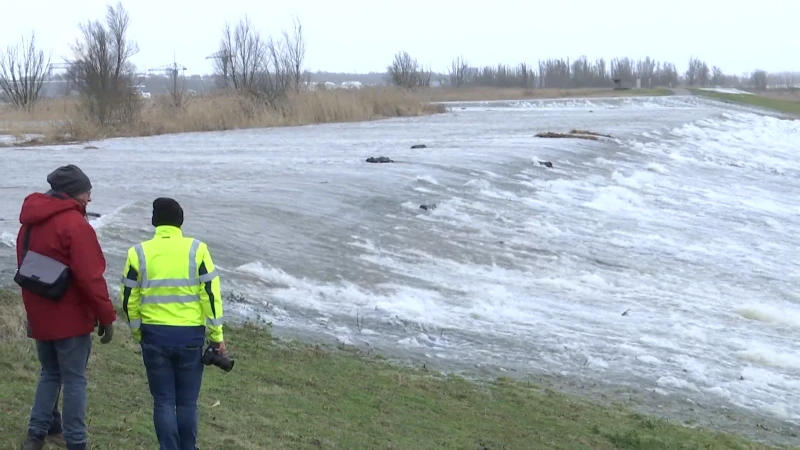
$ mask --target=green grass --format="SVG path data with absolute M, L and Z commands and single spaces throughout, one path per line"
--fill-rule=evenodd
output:
M 752 449 L 770 448 L 735 436 L 689 428 L 615 408 L 605 407 L 505 378 L 479 384 L 454 376 L 443 376 L 421 369 L 404 368 L 348 350 L 298 343 L 285 343 L 272 338 L 268 330 L 245 325 L 225 331 L 229 349 L 237 361 L 233 372 L 225 373 L 215 367 L 207 368 L 200 400 L 200 448 L 225 450 L 281 448 L 396 449 Z M 152 449 L 157 447 L 151 420 L 151 401 L 140 356 L 123 323 L 118 324 L 113 342 L 103 346 L 97 339 L 89 365 L 88 409 L 87 418 L 92 449 Z M 31 340 L 24 337 L 24 316 L 17 293 L 0 290 L 0 331 L 2 358 L 0 362 L 0 448 L 16 449 L 24 436 L 38 368 Z
M 787 99 L 782 99 L 772 98 L 755 94 L 740 94 L 726 93 L 697 89 L 689 89 L 695 94 L 718 100 L 737 104 L 753 106 L 784 113 L 800 115 L 800 101 Z
M 632 89 L 627 91 L 632 96 L 667 96 L 672 95 L 672 90 L 665 88 L 652 88 L 648 89 L 645 88 L 641 89 Z

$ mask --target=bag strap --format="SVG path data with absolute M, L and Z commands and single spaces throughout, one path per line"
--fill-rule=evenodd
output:
M 30 234 L 31 233 L 32 225 L 27 225 L 23 240 L 23 257 L 27 252 L 29 248 Z

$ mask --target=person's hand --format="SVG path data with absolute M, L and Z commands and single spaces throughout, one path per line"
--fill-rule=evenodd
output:
M 99 325 L 98 330 L 98 336 L 102 336 L 100 342 L 103 344 L 107 344 L 112 340 L 113 336 L 113 324 L 109 324 L 107 325 Z
M 216 343 L 216 347 L 220 354 L 224 355 L 226 354 L 226 346 L 224 341 L 220 341 L 222 342 Z

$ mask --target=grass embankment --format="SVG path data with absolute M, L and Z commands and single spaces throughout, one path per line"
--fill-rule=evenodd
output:
M 690 89 L 693 93 L 710 98 L 726 102 L 757 107 L 788 114 L 800 116 L 800 92 L 793 91 L 757 92 L 746 94 L 725 93 L 700 89 Z
M 648 89 L 615 91 L 611 89 L 509 89 L 498 88 L 424 89 L 409 91 L 388 87 L 366 87 L 361 89 L 308 91 L 293 94 L 277 108 L 272 108 L 246 97 L 231 94 L 189 97 L 181 108 L 171 107 L 167 97 L 157 97 L 146 101 L 140 119 L 126 125 L 115 127 L 98 127 L 84 117 L 75 98 L 46 99 L 40 102 L 32 113 L 0 105 L 0 135 L 15 136 L 15 140 L 8 141 L 0 145 L 36 145 L 119 137 L 146 136 L 174 133 L 302 125 L 320 123 L 366 121 L 392 117 L 416 116 L 445 112 L 447 108 L 434 102 L 447 101 L 498 100 L 545 98 L 609 97 L 627 96 L 669 95 L 669 89 Z M 43 135 L 31 140 L 25 135 Z
M 325 348 L 308 344 L 279 342 L 267 330 L 245 325 L 226 330 L 229 350 L 237 362 L 233 372 L 225 373 L 214 366 L 206 369 L 200 401 L 200 449 L 332 448 L 353 449 L 582 449 L 652 449 L 681 448 L 726 449 L 756 449 L 769 448 L 734 436 L 692 429 L 615 408 L 602 407 L 527 384 L 501 379 L 479 384 L 454 376 L 447 377 L 421 369 L 404 368 L 343 348 Z M 123 322 L 118 324 L 112 344 L 96 344 L 89 365 L 89 395 L 87 419 L 92 448 L 133 450 L 157 447 L 151 420 L 151 401 L 141 360 Z M 16 291 L 0 289 L 0 347 L 3 357 L 0 361 L 0 437 L 0 448 L 16 449 L 25 433 L 38 367 L 31 339 L 25 338 L 24 311 Z

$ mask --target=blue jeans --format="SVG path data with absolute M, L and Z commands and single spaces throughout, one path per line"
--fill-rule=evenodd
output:
M 195 450 L 198 426 L 198 413 L 197 400 L 200 392 L 204 367 L 201 360 L 203 351 L 202 346 L 165 346 L 142 343 L 142 355 L 147 375 L 149 387 L 153 400 L 153 422 L 161 450 Z
M 42 439 L 54 424 L 59 394 L 63 395 L 62 424 L 64 437 L 69 446 L 79 448 L 88 441 L 85 421 L 86 401 L 86 369 L 92 345 L 91 334 L 50 341 L 36 341 L 37 354 L 41 365 L 41 371 L 36 390 L 28 428 L 29 435 Z
M 58 403 L 60 395 L 60 388 L 56 397 L 56 401 L 53 409 L 52 416 L 52 421 L 47 433 L 48 435 L 55 434 L 63 434 L 62 423 L 62 418 L 58 408 Z

